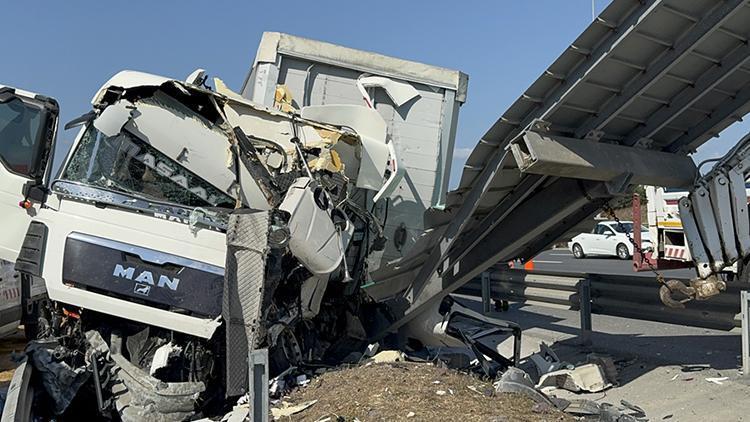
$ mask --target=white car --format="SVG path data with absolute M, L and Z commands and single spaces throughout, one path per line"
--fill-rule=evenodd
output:
M 603 255 L 616 256 L 621 259 L 629 259 L 634 254 L 634 248 L 626 233 L 632 233 L 633 225 L 632 221 L 622 221 L 619 224 L 615 221 L 602 221 L 595 226 L 590 233 L 582 233 L 572 238 L 568 245 L 575 258 L 580 259 L 584 258 L 588 255 Z M 643 250 L 648 250 L 653 248 L 647 228 L 641 226 L 641 246 Z

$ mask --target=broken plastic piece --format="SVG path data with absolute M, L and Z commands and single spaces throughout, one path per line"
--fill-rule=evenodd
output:
M 317 275 L 326 276 L 338 268 L 342 261 L 344 254 L 340 238 L 341 234 L 335 227 L 330 215 L 330 201 L 322 188 L 317 188 L 309 178 L 303 177 L 297 179 L 290 187 L 279 208 L 291 215 L 288 226 L 290 234 L 289 247 L 292 252 L 308 270 Z
M 301 118 L 323 122 L 334 125 L 352 128 L 360 137 L 362 148 L 361 161 L 348 163 L 344 160 L 346 167 L 359 168 L 356 183 L 357 187 L 379 191 L 384 183 L 384 177 L 390 153 L 387 143 L 387 126 L 381 115 L 376 110 L 368 109 L 364 107 L 351 105 L 325 105 L 321 106 L 309 106 L 301 109 Z
M 555 406 L 546 395 L 535 388 L 528 374 L 524 371 L 515 367 L 509 367 L 502 375 L 499 380 L 493 384 L 496 392 L 523 394 L 535 401 L 537 403 L 543 403 L 551 406 Z
M 536 388 L 552 386 L 568 390 L 574 392 L 584 391 L 589 392 L 596 392 L 603 391 L 613 385 L 608 381 L 602 368 L 596 364 L 585 364 L 572 369 L 567 369 L 550 372 L 542 376 Z
M 538 376 L 540 377 L 547 373 L 559 370 L 564 368 L 569 369 L 574 369 L 573 365 L 566 362 L 562 362 L 556 354 L 546 343 L 542 342 L 540 346 L 540 351 L 529 356 L 529 358 L 534 364 L 536 368 Z
M 272 415 L 275 421 L 284 417 L 288 417 L 301 412 L 307 409 L 315 404 L 318 400 L 312 400 L 296 405 L 292 405 L 285 401 L 281 403 L 281 407 L 275 407 L 271 409 Z

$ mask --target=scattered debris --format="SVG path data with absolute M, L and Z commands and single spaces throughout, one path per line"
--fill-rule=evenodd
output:
M 396 350 L 385 350 L 387 351 L 382 351 L 374 355 L 372 359 L 375 363 L 398 362 L 402 362 L 406 360 L 406 356 L 403 352 Z
M 510 367 L 502 375 L 499 381 L 494 383 L 495 391 L 501 393 L 513 393 L 525 395 L 537 403 L 544 403 L 552 405 L 552 403 L 547 396 L 537 390 L 528 374 L 522 370 L 514 367 Z
M 566 362 L 562 362 L 557 355 L 546 343 L 542 342 L 540 346 L 540 351 L 529 356 L 529 359 L 534 363 L 538 376 L 540 377 L 547 373 L 559 370 L 560 369 L 573 369 L 574 365 Z
M 170 342 L 165 344 L 158 348 L 154 354 L 152 362 L 150 368 L 149 373 L 151 376 L 155 375 L 156 371 L 162 368 L 167 367 L 169 358 L 179 355 L 183 348 Z
M 572 400 L 564 410 L 569 414 L 586 418 L 593 416 L 598 416 L 597 422 L 644 422 L 648 421 L 645 413 L 643 409 L 624 400 L 621 401 L 621 407 L 615 406 L 609 403 L 598 403 L 591 400 L 580 399 L 576 400 Z
M 315 404 L 318 400 L 312 400 L 300 404 L 294 405 L 284 401 L 281 402 L 281 407 L 275 407 L 271 409 L 272 415 L 275 421 L 283 417 L 287 417 L 301 412 L 309 408 Z
M 709 377 L 704 379 L 707 381 L 718 385 L 723 385 L 723 381 L 725 381 L 729 379 L 729 377 Z
M 536 392 L 546 406 L 533 408 L 535 402 L 524 395 L 496 393 L 489 382 L 472 374 L 439 367 L 428 363 L 419 363 L 406 361 L 346 367 L 324 373 L 313 378 L 307 387 L 295 390 L 282 399 L 288 403 L 299 404 L 314 400 L 318 400 L 315 405 L 290 417 L 292 421 L 318 421 L 329 416 L 334 420 L 352 421 L 356 418 L 363 421 L 386 420 L 479 420 L 537 421 L 541 419 L 560 421 L 573 421 L 572 417 L 559 411 L 551 401 L 546 401 L 541 393 Z M 445 393 L 436 398 L 436 385 Z M 525 386 L 533 391 L 533 383 L 529 380 Z M 523 376 L 524 372 L 520 370 L 509 370 Z M 441 384 L 434 384 L 437 379 Z
M 552 386 L 575 392 L 585 391 L 586 392 L 597 392 L 602 391 L 612 386 L 612 382 L 609 382 L 601 366 L 591 363 L 579 366 L 571 370 L 566 369 L 550 372 L 542 376 L 536 388 Z
M 368 345 L 363 354 L 363 357 L 368 358 L 373 356 L 378 352 L 379 348 L 379 343 L 373 343 Z
M 613 359 L 609 356 L 598 354 L 593 353 L 588 355 L 587 356 L 587 362 L 589 363 L 598 365 L 603 371 L 606 379 L 614 385 L 618 385 L 618 371 Z

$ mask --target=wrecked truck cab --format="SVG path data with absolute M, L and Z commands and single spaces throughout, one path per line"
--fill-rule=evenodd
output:
M 39 247 L 34 267 L 28 266 L 23 276 L 44 279 L 50 300 L 39 313 L 40 337 L 29 350 L 30 364 L 37 372 L 53 374 L 37 386 L 54 405 L 40 410 L 46 416 L 82 413 L 81 398 L 95 392 L 98 402 L 93 413 L 115 412 L 128 421 L 155 414 L 176 420 L 195 412 L 220 412 L 226 396 L 237 396 L 246 392 L 247 352 L 236 352 L 263 346 L 271 351 L 271 370 L 278 371 L 291 364 L 334 362 L 364 342 L 367 334 L 359 317 L 378 314 L 358 288 L 368 280 L 363 260 L 347 260 L 346 252 L 357 236 L 355 254 L 367 255 L 372 241 L 382 236 L 367 195 L 352 196 L 358 188 L 346 175 L 359 175 L 363 144 L 355 129 L 319 122 L 242 100 L 217 82 L 218 92 L 178 81 L 125 72 L 112 79 L 95 97 L 94 112 L 76 121 L 82 126 L 57 180 L 51 183 L 49 206 L 39 210 L 29 228 L 24 245 Z M 265 223 L 241 234 L 259 237 L 260 273 L 230 278 L 226 273 L 227 245 L 233 245 L 231 221 L 236 212 L 263 215 Z M 226 286 L 240 286 L 259 282 L 263 300 L 254 304 L 259 326 L 252 342 L 231 330 L 238 300 L 241 307 L 251 306 Z M 190 392 L 181 402 L 150 408 L 147 404 L 161 381 L 171 389 Z M 341 157 L 334 147 L 343 144 L 355 153 Z M 96 347 L 108 349 L 93 356 Z M 62 380 L 80 380 L 71 385 Z
M 362 351 L 373 335 L 392 322 L 393 310 L 373 298 L 365 287 L 372 284 L 371 271 L 394 254 L 405 254 L 411 233 L 421 233 L 425 208 L 442 206 L 442 187 L 447 178 L 458 107 L 465 99 L 465 74 L 401 60 L 386 60 L 390 70 L 384 71 L 379 55 L 341 55 L 321 42 L 321 63 L 307 93 L 293 79 L 254 81 L 253 86 L 273 94 L 270 101 L 258 101 L 251 92 L 234 93 L 216 78 L 211 89 L 205 86 L 206 72 L 196 71 L 185 81 L 128 71 L 115 75 L 94 95 L 92 111 L 68 124 L 82 126 L 57 180 L 51 184 L 47 206 L 37 212 L 25 240 L 38 251 L 23 275 L 45 281 L 50 299 L 39 315 L 40 335 L 32 354 L 38 357 L 34 370 L 45 371 L 47 363 L 89 375 L 67 407 L 43 407 L 42 412 L 78 414 L 80 401 L 94 415 L 107 414 L 130 420 L 151 416 L 172 420 L 188 414 L 219 415 L 233 399 L 247 392 L 248 351 L 267 347 L 271 375 L 291 366 L 310 368 L 337 364 L 354 351 Z M 343 69 L 345 73 L 344 97 L 317 98 L 317 85 Z M 188 393 L 177 402 L 148 407 L 163 382 L 169 390 Z M 286 45 L 282 54 L 295 55 L 297 47 Z M 434 118 L 440 126 L 423 126 L 425 118 Z M 38 391 L 51 387 L 37 384 Z

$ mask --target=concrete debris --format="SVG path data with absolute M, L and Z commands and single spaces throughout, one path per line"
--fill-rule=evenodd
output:
M 288 417 L 303 411 L 312 406 L 318 401 L 316 400 L 312 400 L 296 405 L 292 405 L 287 402 L 282 402 L 280 407 L 275 407 L 271 409 L 272 415 L 274 420 L 278 420 L 284 417 Z
M 398 362 L 402 362 L 406 360 L 406 356 L 403 352 L 396 350 L 385 350 L 387 351 L 382 351 L 374 355 L 372 359 L 375 363 Z
M 411 418 L 415 416 L 417 414 L 414 412 L 409 412 L 406 416 L 407 418 Z
M 567 369 L 550 372 L 542 376 L 536 388 L 552 386 L 568 390 L 574 392 L 597 392 L 602 391 L 612 386 L 612 382 L 609 382 L 601 366 L 592 363 L 579 366 L 571 370 Z
M 436 393 L 438 396 L 443 396 L 447 394 L 447 392 L 443 390 L 437 390 Z

